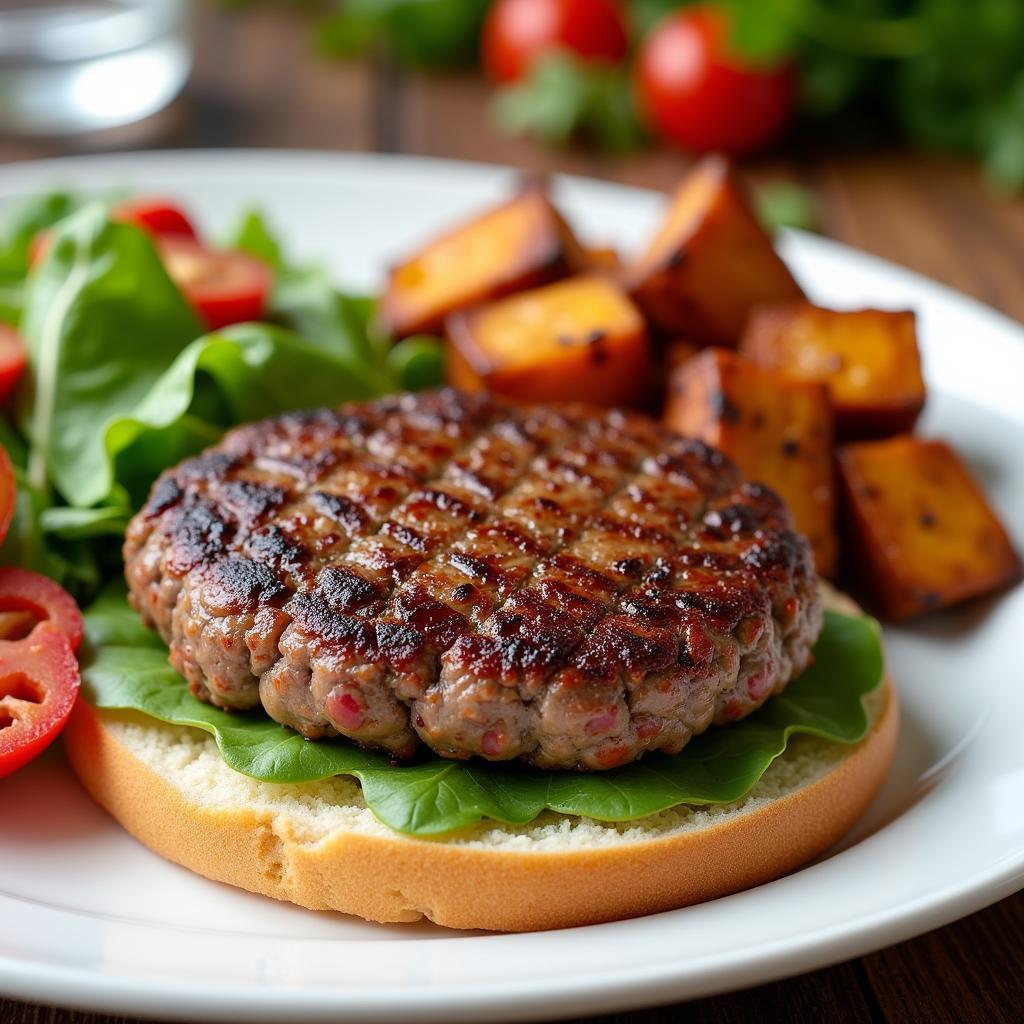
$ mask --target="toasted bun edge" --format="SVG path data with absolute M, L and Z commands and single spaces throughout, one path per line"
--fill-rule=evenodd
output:
M 640 841 L 556 849 L 504 849 L 393 834 L 364 834 L 357 830 L 335 830 L 312 843 L 283 815 L 255 805 L 213 807 L 199 802 L 141 760 L 121 741 L 104 713 L 79 700 L 65 733 L 65 744 L 71 764 L 87 791 L 131 834 L 160 855 L 207 878 L 312 909 L 338 911 L 379 922 L 410 922 L 425 917 L 448 928 L 521 931 L 577 926 L 643 915 L 709 900 L 770 881 L 817 857 L 840 839 L 861 816 L 889 772 L 898 733 L 899 706 L 889 679 L 885 680 L 881 706 L 866 737 L 845 753 L 824 775 L 769 802 L 724 818 L 707 827 Z

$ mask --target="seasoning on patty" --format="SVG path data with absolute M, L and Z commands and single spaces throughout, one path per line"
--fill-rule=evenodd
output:
M 634 760 L 646 750 L 678 751 L 698 732 L 748 715 L 804 668 L 821 625 L 821 610 L 810 549 L 771 490 L 743 480 L 729 459 L 700 442 L 679 438 L 642 415 L 577 406 L 519 407 L 484 395 L 439 391 L 280 417 L 232 430 L 219 445 L 163 474 L 128 530 L 125 553 L 131 600 L 170 645 L 171 661 L 199 698 L 238 710 L 262 705 L 272 717 L 313 739 L 339 735 L 408 758 L 422 743 L 446 757 L 520 758 L 547 768 L 606 769 Z

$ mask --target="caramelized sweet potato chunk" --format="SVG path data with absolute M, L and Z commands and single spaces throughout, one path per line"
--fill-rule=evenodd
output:
M 844 510 L 844 524 L 850 562 L 884 616 L 898 622 L 996 590 L 1021 577 L 1021 562 L 1005 530 L 976 481 L 954 451 L 942 441 L 900 436 L 885 440 L 850 444 L 839 449 L 839 471 Z
M 588 269 L 597 272 L 602 272 L 615 275 L 621 268 L 622 262 L 618 250 L 609 246 L 589 246 L 584 249 L 584 258 Z
M 420 332 L 441 333 L 446 315 L 459 309 L 564 277 L 587 266 L 586 255 L 540 184 L 531 184 L 511 200 L 434 240 L 409 259 L 392 269 L 380 306 L 381 328 L 397 338 Z
M 623 273 L 627 287 L 654 328 L 664 336 L 684 336 L 701 343 L 736 347 L 749 311 L 758 304 L 793 302 L 804 296 L 749 206 L 727 162 L 714 156 L 701 161 L 677 188 L 666 217 L 646 252 Z
M 818 382 L 798 380 L 757 366 L 724 349 L 708 349 L 682 364 L 673 371 L 665 414 L 666 425 L 680 433 L 702 439 L 729 455 L 747 476 L 771 486 L 788 505 L 796 528 L 810 539 L 819 572 L 828 576 L 835 571 L 838 553 L 836 533 L 832 414 L 826 387 Z
M 820 380 L 828 385 L 836 416 L 837 433 L 841 438 L 858 439 L 882 437 L 911 430 L 924 404 L 925 390 L 916 336 L 916 320 L 914 312 L 870 309 L 839 311 L 821 308 L 805 303 L 756 309 L 748 322 L 740 347 L 740 353 L 762 366 L 807 379 Z
M 652 360 L 643 318 L 623 290 L 609 278 L 594 274 L 575 277 L 452 315 L 446 324 L 450 347 L 448 365 L 449 382 L 458 388 L 489 391 L 524 400 L 578 400 L 600 405 L 636 404 L 645 400 L 651 386 Z

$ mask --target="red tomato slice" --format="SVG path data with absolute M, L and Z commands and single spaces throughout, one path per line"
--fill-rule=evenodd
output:
M 273 281 L 271 269 L 262 261 L 238 252 L 208 249 L 194 241 L 183 238 L 162 237 L 157 239 L 157 245 L 169 275 L 211 330 L 237 323 L 262 319 Z
M 111 210 L 111 219 L 120 222 L 135 224 L 156 237 L 181 237 L 197 240 L 197 234 L 192 224 L 180 209 L 168 201 L 151 197 L 141 197 L 117 203 Z
M 12 465 L 5 449 L 0 445 L 0 544 L 5 539 L 13 516 L 16 497 L 16 483 Z
M 84 628 L 81 613 L 74 599 L 56 582 L 31 570 L 15 567 L 2 567 L 0 571 L 0 612 L 30 612 L 39 620 L 47 621 L 57 630 L 66 636 L 73 652 L 77 651 L 81 642 Z
M 35 757 L 50 745 L 65 725 L 80 688 L 78 664 L 67 637 L 52 625 L 44 622 L 36 626 L 28 637 L 15 641 L 0 641 L 0 777 L 8 775 Z
M 0 403 L 5 402 L 13 392 L 23 374 L 27 361 L 27 349 L 19 333 L 8 324 L 0 323 Z

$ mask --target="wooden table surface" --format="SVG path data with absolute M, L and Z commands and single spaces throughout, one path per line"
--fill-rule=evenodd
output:
M 184 95 L 170 109 L 142 124 L 88 139 L 40 142 L 0 137 L 0 162 L 71 153 L 159 147 L 277 147 L 396 152 L 506 163 L 531 169 L 568 171 L 664 189 L 679 179 L 686 162 L 678 154 L 654 153 L 612 160 L 581 152 L 553 153 L 496 134 L 488 123 L 486 87 L 472 75 L 428 79 L 368 65 L 332 65 L 312 58 L 306 25 L 299 17 L 264 8 L 228 15 L 209 5 L 197 14 L 197 67 Z M 985 187 L 972 166 L 895 153 L 853 157 L 807 156 L 767 159 L 746 168 L 755 182 L 783 178 L 800 181 L 816 195 L 821 231 L 836 239 L 920 271 L 1024 321 L 1024 200 L 997 196 Z M 854 961 L 778 983 L 674 1007 L 601 1018 L 626 1024 L 681 1022 L 829 1021 L 844 1024 L 867 1022 L 1018 1022 L 1024 1020 L 1024 893 L 948 927 Z M 96 1024 L 121 1020 L 0 1000 L 0 1024 Z

